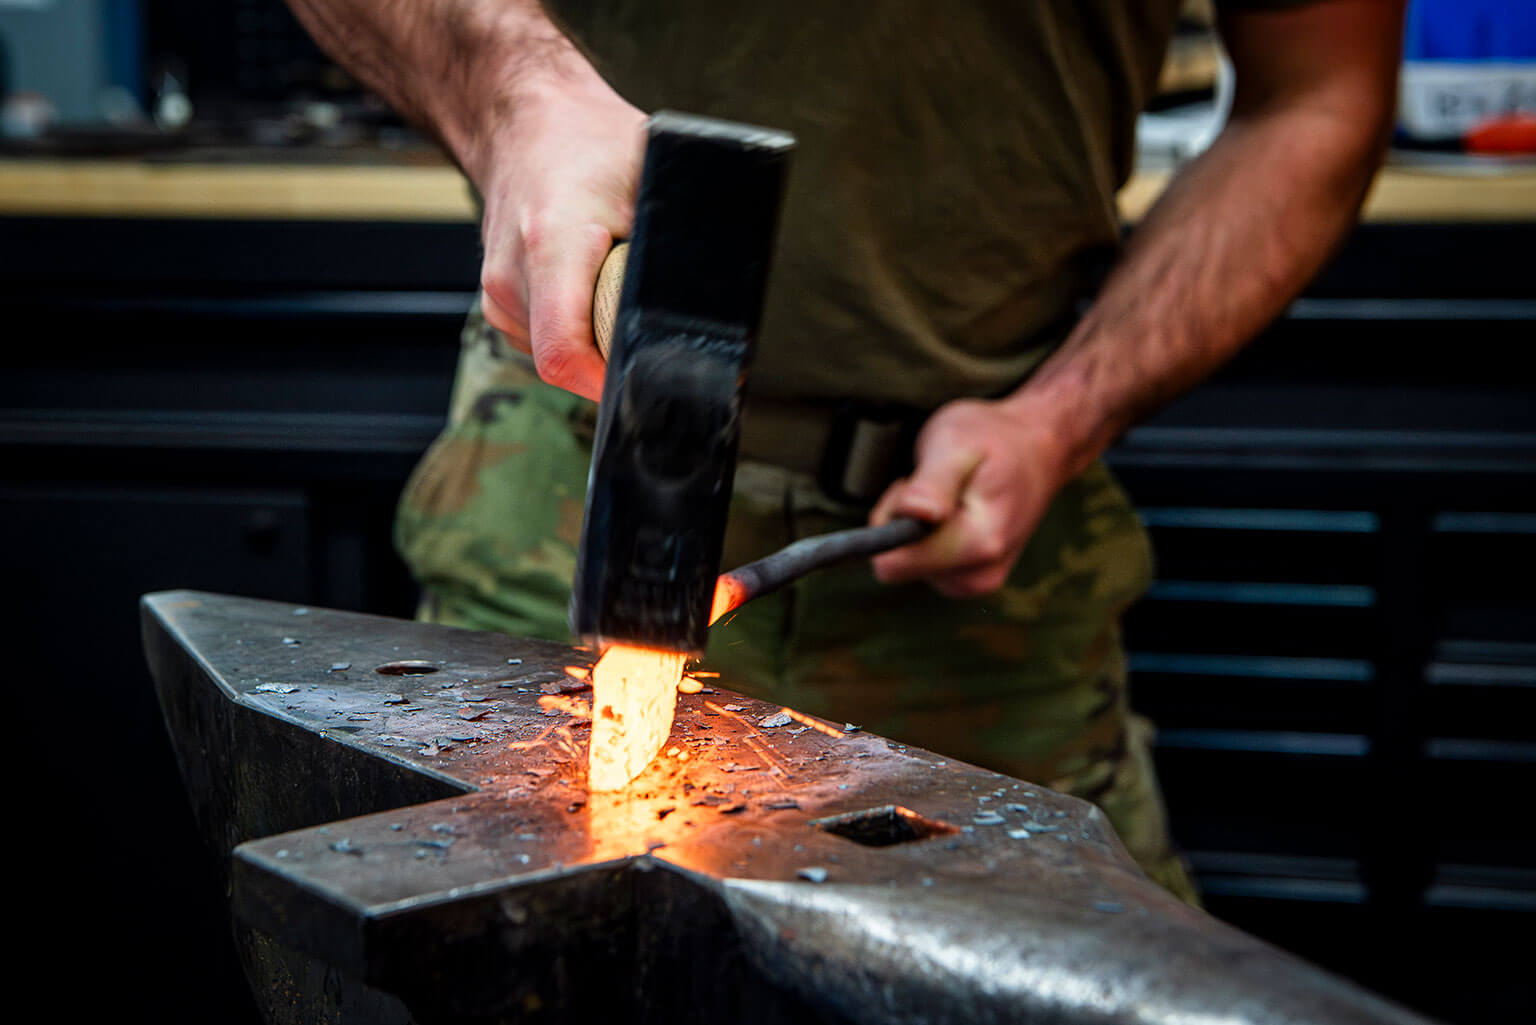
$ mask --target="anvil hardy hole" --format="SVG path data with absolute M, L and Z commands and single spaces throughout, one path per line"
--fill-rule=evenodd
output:
M 925 817 L 905 807 L 889 805 L 877 808 L 814 820 L 810 823 L 817 828 L 865 846 L 882 847 L 959 833 L 958 827 L 942 821 Z
M 418 660 L 403 660 L 383 664 L 375 668 L 374 672 L 389 676 L 419 676 L 438 672 L 440 667 L 429 662 Z

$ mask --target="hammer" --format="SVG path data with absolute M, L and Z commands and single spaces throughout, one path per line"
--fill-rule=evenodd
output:
M 781 131 L 669 112 L 651 116 L 631 239 L 613 249 L 600 272 L 594 300 L 594 332 L 608 364 L 596 431 L 570 611 L 572 633 L 599 646 L 617 642 L 698 655 L 706 645 L 737 458 L 743 385 L 757 337 L 774 237 L 794 138 Z M 827 564 L 911 543 L 930 528 L 914 520 L 899 520 L 874 528 L 862 528 L 802 541 L 727 575 L 732 607 Z

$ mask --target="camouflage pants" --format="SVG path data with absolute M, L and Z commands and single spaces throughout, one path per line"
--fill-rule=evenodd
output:
M 1001 591 L 979 599 L 948 600 L 924 585 L 880 586 L 864 563 L 821 571 L 776 594 L 751 602 L 713 630 L 706 661 L 727 686 L 1076 795 L 1103 807 L 1132 855 L 1152 878 L 1186 900 L 1195 901 L 1192 882 L 1171 843 L 1150 756 L 1151 726 L 1128 709 L 1125 658 L 1119 635 L 1119 614 L 1146 589 L 1152 569 L 1149 542 L 1136 514 L 1105 468 L 1097 464 L 1061 492 Z M 426 592 L 421 618 L 452 625 L 568 641 L 567 605 L 583 508 L 593 417 L 591 403 L 539 382 L 526 358 L 512 350 L 475 314 L 466 328 L 449 426 L 421 462 L 402 497 L 397 524 L 397 545 Z M 723 558 L 727 568 L 758 558 L 798 538 L 864 523 L 865 511 L 828 501 L 808 478 L 773 467 L 743 461 L 738 470 Z

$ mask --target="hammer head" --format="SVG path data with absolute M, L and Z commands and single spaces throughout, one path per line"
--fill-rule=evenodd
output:
M 651 118 L 633 231 L 597 427 L 571 605 L 572 632 L 590 642 L 619 642 L 696 653 L 704 649 L 736 462 L 742 385 L 751 358 L 762 309 L 768 267 L 793 137 L 787 133 L 663 111 Z

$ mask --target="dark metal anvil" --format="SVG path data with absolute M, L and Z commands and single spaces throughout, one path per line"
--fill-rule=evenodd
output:
M 668 749 L 624 794 L 587 793 L 582 693 L 563 668 L 591 657 L 566 646 L 327 610 L 181 591 L 143 600 L 145 645 L 184 778 L 204 834 L 229 863 L 236 932 L 257 995 L 271 1021 L 489 1022 L 514 1020 L 674 1022 L 1408 1023 L 1423 1020 L 1174 900 L 1140 874 L 1097 809 L 1073 798 L 852 729 L 841 729 L 721 690 L 682 697 Z

